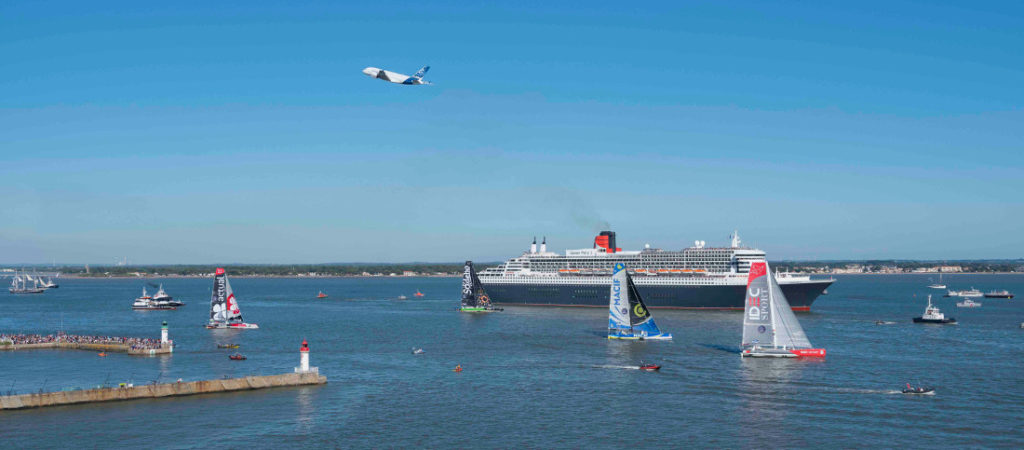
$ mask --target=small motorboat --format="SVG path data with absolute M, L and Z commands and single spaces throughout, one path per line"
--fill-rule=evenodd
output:
M 229 359 L 234 360 L 245 360 L 247 359 L 246 356 L 236 353 L 237 354 L 229 355 Z
M 328 295 L 323 292 L 324 291 L 319 291 L 318 295 L 317 296 L 318 299 L 328 298 Z
M 399 300 L 407 300 L 407 297 L 403 295 L 401 295 L 396 298 Z
M 462 365 L 458 365 L 452 370 L 455 372 L 462 372 L 463 370 L 461 366 Z
M 421 348 L 413 348 L 412 353 L 412 354 L 416 355 L 423 354 L 426 352 Z
M 224 349 L 237 349 L 241 346 L 238 344 L 219 344 L 218 343 L 217 348 Z
M 875 323 L 877 325 L 889 325 L 897 323 L 893 321 L 892 321 L 876 320 Z
M 424 295 L 423 293 L 417 290 L 416 294 L 415 292 L 414 295 L 414 296 L 419 297 L 423 297 Z
M 644 363 L 642 360 L 639 367 L 640 370 L 647 371 L 656 371 L 660 370 L 661 366 L 656 364 Z
M 108 355 L 104 352 L 100 352 L 99 354 L 98 352 L 98 356 L 103 357 L 107 356 Z
M 931 302 L 931 294 L 928 297 L 928 303 L 924 313 L 922 316 L 913 318 L 913 323 L 944 324 L 957 324 L 955 318 L 948 318 L 936 307 Z
M 983 303 L 976 302 L 969 298 L 967 298 L 961 302 L 957 302 L 956 305 L 957 307 L 966 308 L 970 308 L 981 307 Z
M 935 390 L 934 388 L 930 387 L 913 387 L 908 383 L 904 389 L 902 389 L 902 394 L 917 395 L 933 395 Z

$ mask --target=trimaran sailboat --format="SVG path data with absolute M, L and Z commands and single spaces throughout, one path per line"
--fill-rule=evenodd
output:
M 663 333 L 657 326 L 637 290 L 623 263 L 616 263 L 613 271 L 609 302 L 609 314 L 608 339 L 645 340 L 671 340 L 673 336 L 669 333 Z
M 221 268 L 217 268 L 215 274 L 213 289 L 211 300 L 210 319 L 206 327 L 212 329 L 254 329 L 258 328 L 258 324 L 245 323 L 242 318 L 238 304 L 226 275 L 225 269 Z
M 825 357 L 826 353 L 825 349 L 813 348 L 768 266 L 767 262 L 754 262 L 751 266 L 748 278 L 744 316 L 741 355 L 745 357 Z
M 466 261 L 464 268 L 462 284 L 462 296 L 461 305 L 458 311 L 465 312 L 479 312 L 484 313 L 489 312 L 502 311 L 503 309 L 494 307 L 489 297 L 483 287 L 473 267 L 472 261 Z

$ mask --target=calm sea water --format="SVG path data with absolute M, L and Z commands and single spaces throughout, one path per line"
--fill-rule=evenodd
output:
M 300 341 L 309 340 L 312 362 L 329 380 L 328 385 L 169 399 L 71 406 L 0 413 L 0 439 L 6 447 L 192 447 L 218 445 L 237 447 L 511 447 L 714 446 L 719 447 L 1024 446 L 1024 329 L 1024 300 L 984 299 L 981 309 L 958 309 L 937 290 L 926 289 L 927 276 L 841 276 L 809 313 L 797 314 L 813 343 L 828 350 L 826 361 L 741 359 L 736 353 L 740 334 L 740 312 L 654 311 L 659 325 L 676 336 L 674 342 L 618 342 L 605 339 L 606 313 L 601 309 L 512 307 L 490 316 L 455 313 L 460 279 L 231 279 L 246 320 L 261 325 L 258 331 L 212 331 L 205 328 L 211 279 L 161 279 L 169 293 L 190 303 L 177 311 L 133 312 L 129 305 L 144 284 L 138 280 L 61 280 L 61 287 L 40 296 L 0 296 L 0 332 L 51 333 L 62 327 L 69 333 L 159 337 L 160 322 L 167 320 L 177 345 L 173 356 L 146 358 L 113 353 L 103 359 L 90 352 L 49 350 L 0 352 L 0 391 L 30 392 L 131 381 L 137 384 L 290 372 L 298 363 Z M 943 277 L 952 288 L 1007 289 L 1024 295 L 1024 275 L 962 275 Z M 922 312 L 927 293 L 937 294 L 936 304 L 962 323 L 957 326 L 915 325 L 909 320 Z M 931 397 L 910 397 L 895 393 L 907 382 L 935 385 L 939 393 Z M 215 344 L 237 341 L 249 360 L 235 363 Z M 642 360 L 664 364 L 660 374 L 626 369 Z M 328 300 L 313 299 L 319 289 L 331 294 Z M 424 347 L 426 355 L 412 356 L 411 347 Z M 892 325 L 874 325 L 877 319 L 897 321 Z M 462 373 L 451 372 L 456 363 L 466 368 Z

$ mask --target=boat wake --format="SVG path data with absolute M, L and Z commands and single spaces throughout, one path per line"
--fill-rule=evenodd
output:
M 626 369 L 639 370 L 641 366 L 636 366 L 614 365 L 594 365 L 593 368 L 614 369 Z

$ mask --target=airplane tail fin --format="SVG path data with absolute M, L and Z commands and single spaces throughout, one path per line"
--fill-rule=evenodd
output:
M 430 66 L 425 66 L 415 73 L 412 77 L 413 78 L 418 80 L 421 79 L 430 68 Z

